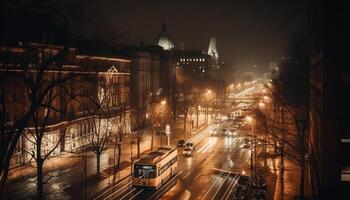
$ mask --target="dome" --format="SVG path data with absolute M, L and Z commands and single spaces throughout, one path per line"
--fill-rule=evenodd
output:
M 169 35 L 168 34 L 166 28 L 166 26 L 163 22 L 161 32 L 159 36 L 156 39 L 156 45 L 158 45 L 162 47 L 163 47 L 164 50 L 171 50 L 175 48 L 174 42 L 173 41 Z

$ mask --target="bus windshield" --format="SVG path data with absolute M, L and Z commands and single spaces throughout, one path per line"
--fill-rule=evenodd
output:
M 139 178 L 145 179 L 156 178 L 156 167 L 151 165 L 134 165 L 134 177 Z

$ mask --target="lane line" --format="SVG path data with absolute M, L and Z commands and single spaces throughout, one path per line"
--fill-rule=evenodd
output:
M 163 189 L 170 183 L 175 179 L 181 175 L 184 171 L 183 170 L 177 174 L 163 185 L 160 189 L 159 187 L 159 191 L 158 189 L 152 196 L 148 198 L 149 200 L 153 199 L 156 195 L 158 195 L 159 192 L 163 190 L 161 189 Z
M 130 199 L 128 200 L 133 199 L 142 192 L 145 190 L 143 189 L 141 190 L 133 196 L 130 198 L 128 198 Z
M 222 182 L 215 193 L 214 194 L 211 199 L 212 200 L 214 199 L 218 192 L 221 188 L 231 173 L 231 170 L 223 180 Z
M 222 199 L 226 200 L 228 197 L 229 199 L 229 197 L 231 193 L 238 181 L 240 175 L 238 174 L 236 174 L 236 175 L 233 179 L 228 188 L 225 192 L 221 199 Z M 226 195 L 227 193 L 227 197 Z
M 133 182 L 130 182 L 128 183 L 117 190 L 115 191 L 111 194 L 104 198 L 104 199 L 108 199 L 113 196 L 120 191 L 125 187 L 130 185 L 131 186 L 131 183 Z M 126 188 L 128 189 L 131 188 L 131 187 Z
M 218 175 L 214 182 L 211 186 L 207 191 L 202 199 L 202 200 L 207 196 L 209 192 L 213 187 L 218 180 L 221 175 L 222 175 L 223 171 L 222 170 L 219 176 Z
M 122 200 L 123 199 L 131 193 L 135 191 L 136 190 L 138 189 L 136 188 L 134 188 L 122 197 L 118 200 Z
M 104 195 L 108 192 L 112 191 L 113 193 L 113 189 L 123 182 L 127 180 L 130 180 L 131 176 L 131 174 L 127 176 L 123 179 L 125 180 L 122 180 L 117 183 L 111 187 L 109 188 L 105 191 L 97 196 L 94 197 L 93 200 L 97 199 Z

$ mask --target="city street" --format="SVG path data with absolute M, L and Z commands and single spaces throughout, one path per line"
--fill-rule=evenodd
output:
M 126 177 L 125 179 L 111 188 L 96 196 L 94 199 L 154 199 L 158 198 L 163 199 L 232 199 L 236 188 L 238 179 L 240 174 L 249 174 L 250 166 L 250 149 L 242 147 L 247 134 L 246 130 L 240 130 L 238 135 L 234 136 L 222 136 L 220 132 L 216 135 L 210 134 L 215 130 L 217 131 L 226 128 L 232 127 L 235 125 L 234 121 L 228 119 L 218 123 L 213 123 L 197 133 L 187 141 L 194 143 L 196 148 L 192 156 L 186 156 L 182 155 L 182 148 L 178 146 L 178 174 L 169 181 L 161 188 L 156 191 L 153 191 L 148 189 L 132 187 L 131 182 L 131 176 Z M 256 87 L 249 87 L 234 97 L 244 97 L 244 95 L 250 95 L 256 91 Z M 171 143 L 174 147 L 178 139 L 174 138 Z

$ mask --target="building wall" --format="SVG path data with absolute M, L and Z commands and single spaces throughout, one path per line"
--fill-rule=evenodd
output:
M 130 55 L 132 62 L 131 64 L 132 68 L 131 83 L 132 81 L 131 89 L 132 99 L 131 103 L 133 111 L 133 121 L 132 128 L 134 129 L 143 126 L 145 123 L 145 119 L 147 107 L 150 102 L 151 96 L 155 94 L 159 91 L 160 83 L 160 70 L 159 72 L 160 65 L 159 56 L 146 51 L 133 51 Z
M 350 157 L 345 155 L 344 152 L 349 152 L 350 148 L 350 129 L 347 124 L 350 119 L 348 114 L 350 109 L 349 100 L 350 100 L 348 91 L 350 87 L 348 62 L 345 53 L 348 47 L 348 32 L 344 26 L 345 20 L 345 10 L 341 9 L 345 6 L 331 1 L 321 1 L 315 0 L 311 1 L 310 20 L 311 47 L 310 72 L 310 137 L 311 171 L 314 189 L 321 199 L 327 199 L 341 194 L 347 187 L 349 190 L 350 177 L 345 180 L 344 175 L 346 173 L 350 174 Z M 348 168 L 348 173 L 345 169 Z
M 55 88 L 51 94 L 56 97 L 51 105 L 56 108 L 68 111 L 64 113 L 52 111 L 46 123 L 42 147 L 42 153 L 46 153 L 56 145 L 60 140 L 62 136 L 64 136 L 60 143 L 51 156 L 57 155 L 63 152 L 73 152 L 78 150 L 83 146 L 88 144 L 91 139 L 91 130 L 92 132 L 91 119 L 96 115 L 103 116 L 103 120 L 113 121 L 116 127 L 120 122 L 119 118 L 123 115 L 126 119 L 126 132 L 130 132 L 130 107 L 129 103 L 130 91 L 129 87 L 130 77 L 130 65 L 131 61 L 123 58 L 113 57 L 106 57 L 91 55 L 77 55 L 75 51 L 70 51 L 69 56 L 67 56 L 58 70 L 55 62 L 43 75 L 45 80 L 51 81 L 72 75 L 72 77 L 64 89 L 60 88 Z M 6 48 L 1 47 L 0 73 L 9 73 L 17 72 L 21 65 L 34 65 L 38 66 L 50 56 L 57 54 L 63 48 L 59 46 L 53 46 L 38 44 L 30 44 L 29 46 L 23 47 L 17 47 L 10 51 Z M 7 110 L 6 111 L 6 119 L 9 124 L 13 123 L 22 117 L 28 110 L 28 106 L 30 105 L 28 91 L 25 89 L 23 81 L 11 78 L 6 80 L 5 89 Z M 31 160 L 31 156 L 27 152 L 36 149 L 32 142 L 33 140 L 34 129 L 33 124 L 29 124 L 27 129 L 19 141 L 14 155 L 11 161 L 12 166 L 23 164 Z M 98 109 L 95 104 L 88 100 L 87 96 L 96 102 L 100 102 L 102 109 Z M 75 101 L 68 101 L 67 91 L 75 97 Z M 41 117 L 47 112 L 44 108 L 37 111 Z M 36 71 L 30 71 L 25 74 L 29 76 L 36 76 Z M 32 57 L 27 57 L 28 53 Z

